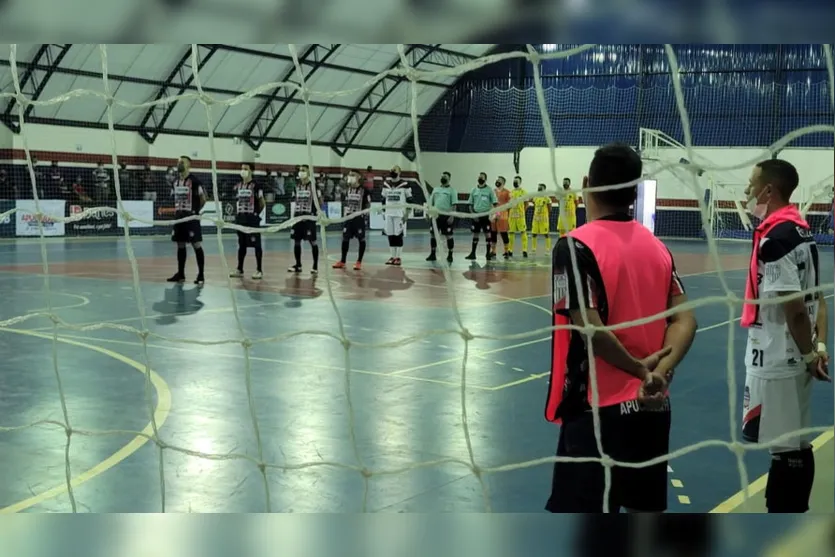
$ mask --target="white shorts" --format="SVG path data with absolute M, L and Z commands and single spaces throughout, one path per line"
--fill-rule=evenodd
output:
M 780 379 L 765 379 L 747 374 L 744 393 L 742 433 L 745 441 L 763 444 L 768 443 L 785 434 L 805 428 L 811 427 L 811 395 L 813 379 L 810 374 L 804 374 L 793 377 Z M 811 445 L 808 436 L 798 436 L 781 441 L 777 446 L 770 447 L 771 453 L 800 450 Z
M 384 234 L 388 236 L 397 236 L 401 234 L 406 235 L 406 231 L 405 218 L 400 216 L 386 216 L 384 220 Z

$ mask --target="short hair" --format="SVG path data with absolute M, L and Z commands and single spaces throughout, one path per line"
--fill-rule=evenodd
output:
M 568 177 L 564 177 L 563 179 L 564 183 L 566 180 L 569 184 L 571 183 L 571 179 Z
M 247 161 L 245 161 L 241 163 L 241 166 L 248 166 L 250 170 L 250 171 L 254 172 L 255 170 L 255 164 L 251 162 Z
M 517 179 L 521 182 L 522 181 L 522 177 L 520 175 L 516 175 L 514 178 L 514 180 L 518 180 Z
M 483 171 L 479 173 L 479 177 L 484 176 L 486 180 L 487 176 L 486 172 L 483 172 Z
M 190 164 L 193 162 L 191 158 L 192 157 L 190 157 L 186 155 L 182 155 L 178 158 L 187 160 Z
M 309 165 L 305 164 L 304 164 L 297 166 L 298 170 L 306 169 L 309 170 Z
M 448 171 L 444 171 L 443 173 L 442 171 L 442 176 L 448 176 L 446 177 L 451 178 L 451 173 Z
M 764 184 L 768 184 L 774 187 L 780 194 L 784 201 L 789 201 L 793 193 L 799 184 L 799 176 L 796 168 L 790 163 L 784 160 L 776 159 L 769 159 L 756 164 L 756 167 L 761 168 L 760 181 Z
M 500 175 L 501 176 L 497 176 L 497 181 L 501 181 L 503 185 L 504 183 L 505 185 L 506 181 L 505 177 Z
M 590 166 L 588 180 L 590 187 L 608 186 L 633 183 L 632 186 L 596 192 L 591 193 L 600 203 L 609 207 L 626 209 L 635 201 L 637 194 L 637 181 L 642 177 L 642 162 L 638 153 L 629 145 L 621 143 L 612 143 L 596 150 Z

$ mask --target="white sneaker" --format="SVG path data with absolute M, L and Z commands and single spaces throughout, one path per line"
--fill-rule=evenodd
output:
M 310 273 L 312 274 L 310 275 L 318 275 L 318 269 L 314 268 L 315 269 L 311 269 Z
M 262 279 L 263 275 L 264 274 L 260 271 L 256 271 L 252 276 L 251 278 L 257 280 Z
M 235 270 L 231 272 L 230 271 L 229 277 L 232 278 L 239 278 L 243 276 L 243 272 L 239 270 Z

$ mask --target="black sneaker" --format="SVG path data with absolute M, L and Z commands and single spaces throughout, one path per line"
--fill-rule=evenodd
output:
M 204 285 L 205 281 L 203 274 L 199 274 L 195 280 L 193 284 L 201 286 Z
M 433 251 L 433 253 L 430 253 L 430 254 L 425 260 L 429 262 L 433 262 L 436 261 L 436 255 Z
M 294 265 L 288 268 L 288 272 L 293 273 L 301 273 L 302 269 L 301 265 Z
M 453 256 L 452 252 L 449 252 L 447 256 L 446 260 L 448 263 L 452 263 L 453 261 Z
M 524 258 L 528 258 L 528 253 L 525 251 L 522 252 L 522 257 Z
M 466 256 L 465 259 L 468 260 L 475 260 L 476 258 L 476 254 L 473 252 L 472 252 Z
M 185 281 L 185 276 L 179 273 L 177 273 L 171 277 L 167 279 L 167 282 L 176 283 L 184 283 Z

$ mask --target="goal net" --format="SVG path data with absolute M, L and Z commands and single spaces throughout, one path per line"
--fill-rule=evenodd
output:
M 144 396 L 151 425 L 144 431 L 133 432 L 140 441 L 154 444 L 160 455 L 158 475 L 162 510 L 166 510 L 166 485 L 177 472 L 166 466 L 163 454 L 172 451 L 212 460 L 247 460 L 260 476 L 265 511 L 273 510 L 269 476 L 283 470 L 288 474 L 306 468 L 323 466 L 354 471 L 365 485 L 363 507 L 366 511 L 369 485 L 377 477 L 395 475 L 414 468 L 458 464 L 479 480 L 485 511 L 494 509 L 486 477 L 555 462 L 556 458 L 545 454 L 539 459 L 487 467 L 472 443 L 467 387 L 476 368 L 471 358 L 473 341 L 509 339 L 505 336 L 475 334 L 459 308 L 459 292 L 448 286 L 445 293 L 452 316 L 446 330 L 424 330 L 387 343 L 361 342 L 344 327 L 343 308 L 334 293 L 330 265 L 322 265 L 322 286 L 331 306 L 334 327 L 304 330 L 269 338 L 254 338 L 245 331 L 231 279 L 227 285 L 237 328 L 224 339 L 165 337 L 153 331 L 146 305 L 147 290 L 142 288 L 139 265 L 133 248 L 138 228 L 124 225 L 121 229 L 133 279 L 132 287 L 139 318 L 139 326 L 104 322 L 83 326 L 64 322 L 54 311 L 51 294 L 46 297 L 49 305 L 43 311 L 3 321 L 5 328 L 36 316 L 48 316 L 53 323 L 48 333 L 57 347 L 61 335 L 71 331 L 110 329 L 133 333 L 143 342 L 145 385 Z M 355 431 L 358 408 L 352 388 L 352 357 L 358 348 L 408 351 L 417 341 L 447 334 L 455 334 L 461 339 L 458 409 L 460 421 L 461 455 L 435 460 L 416 460 L 398 468 L 377 467 L 362 453 Z M 348 421 L 353 458 L 344 462 L 323 460 L 272 462 L 265 456 L 252 382 L 253 346 L 301 335 L 335 339 L 344 348 L 344 410 L 338 413 Z M 247 394 L 250 432 L 240 432 L 254 437 L 257 450 L 247 453 L 233 451 L 219 454 L 190 445 L 187 439 L 174 442 L 160 425 L 160 406 L 171 403 L 159 399 L 147 343 L 154 339 L 196 346 L 237 344 L 245 357 L 246 370 L 240 381 Z M 680 182 L 682 190 L 693 192 L 686 211 L 677 211 L 684 220 L 668 222 L 660 234 L 705 241 L 723 287 L 721 299 L 732 316 L 739 311 L 742 293 L 728 287 L 717 246 L 719 239 L 750 237 L 750 223 L 744 211 L 743 183 L 722 178 L 727 169 L 715 167 L 694 152 L 691 140 L 691 120 L 683 96 L 678 63 L 672 45 L 666 48 L 684 141 L 671 143 L 661 130 L 643 130 L 640 145 L 649 176 Z M 16 101 L 21 143 L 27 157 L 31 207 L 24 218 L 38 235 L 44 290 L 50 291 L 49 229 L 56 223 L 76 223 L 98 215 L 115 215 L 119 222 L 166 226 L 202 217 L 161 220 L 133 212 L 118 172 L 113 173 L 116 194 L 112 204 L 81 206 L 71 214 L 51 214 L 38 187 L 32 153 L 39 147 L 30 141 L 25 110 L 34 103 L 26 92 L 15 45 L 9 52 L 14 91 L 1 95 Z M 211 184 L 206 184 L 214 211 L 202 220 L 216 227 L 214 237 L 207 235 L 204 242 L 216 242 L 225 276 L 230 275 L 223 230 L 256 231 L 224 220 L 223 182 L 219 177 L 213 132 L 220 106 L 231 107 L 250 101 L 250 97 L 280 88 L 295 92 L 306 103 L 308 163 L 313 175 L 324 162 L 313 157 L 311 97 L 326 98 L 347 94 L 352 91 L 317 91 L 306 82 L 265 83 L 241 97 L 216 98 L 202 90 L 203 76 L 196 70 L 192 79 L 199 93 L 183 93 L 176 98 L 198 99 L 205 107 L 211 162 Z M 443 76 L 460 76 L 476 68 L 502 60 L 526 58 L 532 62 L 538 110 L 548 148 L 552 154 L 561 142 L 554 134 L 553 116 L 545 102 L 538 61 L 573 56 L 595 45 L 542 53 L 530 46 L 527 51 L 493 55 L 458 66 L 427 71 L 411 68 L 405 45 L 398 45 L 403 65 L 385 73 L 409 79 L 411 90 L 411 130 L 414 134 L 415 165 L 425 200 L 430 197 L 425 185 L 424 158 L 420 144 L 418 102 L 419 80 Z M 113 81 L 108 78 L 108 46 L 99 46 L 102 80 L 99 87 L 69 91 L 55 98 L 35 101 L 36 106 L 51 106 L 73 101 L 98 102 L 106 113 L 107 128 L 113 138 L 111 158 L 106 166 L 115 171 L 120 165 L 115 134 L 118 113 L 168 104 L 170 97 L 147 103 L 132 103 L 121 98 Z M 768 449 L 763 445 L 743 444 L 738 435 L 742 390 L 737 382 L 733 356 L 728 358 L 727 379 L 730 440 L 704 439 L 668 455 L 673 460 L 707 447 L 724 446 L 735 456 L 740 486 L 747 491 L 750 479 L 743 456 L 746 451 Z M 73 424 L 60 378 L 68 372 L 59 360 L 57 348 L 52 350 L 63 419 L 50 423 L 66 431 L 66 488 L 73 511 L 79 510 L 73 493 L 81 481 L 77 464 L 70 459 L 70 448 L 79 436 L 125 435 L 124 431 L 78 431 Z M 791 132 L 758 155 L 738 162 L 737 168 L 749 168 L 768 152 L 780 148 L 806 133 L 835 133 L 833 122 L 824 122 Z M 348 220 L 319 211 L 319 217 L 295 217 L 257 230 L 262 234 L 277 234 L 300 220 L 315 220 L 324 239 L 327 226 Z M 552 155 L 548 189 L 542 194 L 563 200 L 562 175 Z M 817 203 L 831 203 L 831 194 L 822 187 L 820 195 L 803 200 L 805 209 L 818 209 Z M 512 336 L 516 340 L 535 339 L 554 330 L 543 322 L 543 327 Z M 833 89 L 833 56 L 831 46 L 825 45 L 830 95 Z M 45 424 L 8 425 L 8 421 L 22 416 L 5 416 L 2 433 Z M 726 352 L 733 354 L 738 327 L 728 326 Z M 693 309 L 717 302 L 717 297 L 691 300 L 686 307 Z M 606 456 L 598 460 L 606 467 L 607 492 L 615 462 Z M 596 367 L 591 359 L 591 384 L 594 401 L 597 395 Z M 831 428 L 819 427 L 792 433 L 796 436 L 820 433 Z M 296 47 L 290 46 L 297 74 L 303 76 Z M 334 247 L 331 241 L 321 241 L 324 262 Z M 447 286 L 454 284 L 448 266 L 440 265 Z M 192 47 L 192 68 L 200 68 L 197 44 Z M 831 240 L 831 224 L 814 225 Z M 409 207 L 437 215 L 437 210 L 412 203 Z M 596 437 L 600 437 L 598 407 L 594 406 Z M 455 217 L 468 218 L 474 215 L 453 212 Z M 18 208 L 2 214 L 14 218 Z M 541 409 L 531 408 L 532 413 L 541 414 Z M 571 187 L 579 194 L 579 183 Z M 572 246 L 571 260 L 577 262 Z M 724 401 L 709 401 L 712 406 Z

